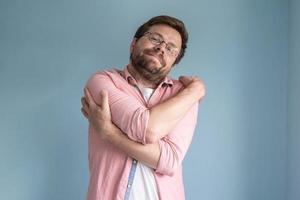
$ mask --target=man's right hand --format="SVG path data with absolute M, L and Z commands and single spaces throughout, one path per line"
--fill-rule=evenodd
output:
M 199 99 L 199 100 L 203 98 L 205 95 L 205 86 L 202 80 L 200 79 L 196 76 L 180 76 L 179 79 L 179 81 L 183 84 L 184 88 L 190 90 L 192 94 L 197 94 L 197 96 Z
M 111 114 L 109 105 L 108 100 L 108 92 L 104 90 L 101 91 L 99 95 L 100 95 L 100 100 L 101 104 L 97 105 L 87 88 L 84 89 L 85 96 L 81 98 L 82 107 L 81 110 L 84 116 L 88 119 L 91 124 L 95 129 L 102 139 L 106 139 L 108 137 L 109 131 L 111 127 L 116 126 L 112 123 L 111 118 Z

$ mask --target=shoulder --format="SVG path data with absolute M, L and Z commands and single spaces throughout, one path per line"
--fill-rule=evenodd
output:
M 88 82 L 107 82 L 117 82 L 122 80 L 123 78 L 122 74 L 121 76 L 122 71 L 118 69 L 114 68 L 109 68 L 111 69 L 106 69 L 97 71 L 95 72 L 89 77 Z
M 96 102 L 99 102 L 98 95 L 100 91 L 106 89 L 104 90 L 111 91 L 115 91 L 122 82 L 122 78 L 123 79 L 120 73 L 121 71 L 117 69 L 112 68 L 110 69 L 100 70 L 93 73 L 87 81 L 85 86 L 91 93 L 93 97 L 95 97 Z
M 118 76 L 119 77 L 121 72 L 122 71 L 116 68 L 107 68 L 109 69 L 99 70 L 97 71 L 92 74 L 90 78 L 99 77 L 114 77 Z
M 117 85 L 121 82 L 123 82 L 123 78 L 124 79 L 121 74 L 122 71 L 118 69 L 114 68 L 109 68 L 111 69 L 100 70 L 95 72 L 91 75 L 87 81 L 86 86 L 91 87 L 106 87 L 110 86 Z

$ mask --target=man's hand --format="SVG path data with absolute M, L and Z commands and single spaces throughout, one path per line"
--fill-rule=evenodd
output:
M 108 100 L 108 92 L 103 90 L 99 93 L 101 105 L 97 105 L 87 88 L 84 89 L 85 96 L 81 98 L 82 107 L 81 110 L 83 114 L 89 121 L 103 140 L 109 142 L 117 148 L 125 153 L 129 156 L 138 160 L 151 168 L 156 169 L 158 164 L 161 152 L 158 142 L 154 144 L 150 144 L 144 145 L 129 139 L 126 134 L 121 131 L 111 120 L 111 114 L 109 105 Z
M 200 79 L 196 76 L 181 76 L 180 75 L 179 80 L 183 85 L 185 88 L 191 90 L 192 93 L 197 94 L 197 95 L 200 101 L 205 95 L 205 86 L 202 80 Z
M 81 100 L 82 106 L 81 111 L 83 114 L 89 121 L 99 134 L 102 139 L 106 139 L 109 132 L 110 126 L 112 126 L 111 115 L 110 109 L 108 101 L 108 94 L 106 90 L 102 90 L 99 94 L 100 96 L 100 100 L 101 104 L 97 105 L 87 88 L 85 88 L 84 91 L 85 96 L 81 98 Z

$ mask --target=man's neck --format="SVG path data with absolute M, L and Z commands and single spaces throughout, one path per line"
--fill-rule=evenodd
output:
M 136 81 L 138 85 L 149 88 L 153 88 L 153 89 L 157 87 L 157 84 L 153 82 L 147 80 L 139 74 L 131 64 L 128 65 L 128 70 L 131 75 L 133 76 Z

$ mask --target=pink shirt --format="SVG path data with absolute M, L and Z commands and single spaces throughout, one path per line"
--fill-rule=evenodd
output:
M 136 83 L 135 79 L 131 76 L 126 67 L 123 71 L 113 69 L 95 73 L 91 77 L 87 82 L 87 86 L 95 101 L 99 103 L 99 93 L 102 89 L 106 89 L 109 93 L 109 102 L 112 116 L 112 120 L 130 139 L 141 143 L 146 144 L 145 137 L 146 130 L 149 117 L 149 108 L 175 95 L 182 87 L 181 83 L 168 77 L 156 88 L 148 103 L 144 99 L 135 87 Z M 91 125 L 89 127 L 89 162 L 90 178 L 87 196 L 87 200 L 124 200 L 125 194 L 128 184 L 129 173 L 132 165 L 132 158 L 127 155 L 109 143 L 101 140 Z M 182 174 L 182 161 L 190 145 L 197 120 L 198 107 L 198 103 L 195 103 L 186 115 L 166 137 L 162 138 L 159 142 L 161 153 L 157 168 L 154 174 L 158 190 L 160 200 L 185 200 L 184 189 Z

